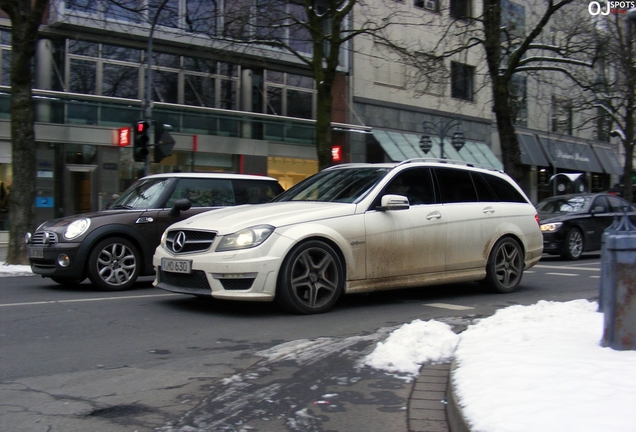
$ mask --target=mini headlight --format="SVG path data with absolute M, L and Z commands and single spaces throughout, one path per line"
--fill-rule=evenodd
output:
M 74 221 L 68 225 L 64 233 L 64 239 L 70 240 L 78 237 L 85 233 L 88 229 L 90 225 L 90 219 L 86 218 L 82 218 Z
M 268 225 L 261 225 L 241 230 L 235 233 L 223 237 L 216 249 L 217 252 L 251 248 L 259 245 L 265 241 L 271 234 L 275 228 Z
M 541 232 L 544 232 L 549 233 L 558 231 L 562 225 L 562 222 L 558 222 L 554 223 L 550 223 L 542 224 L 540 227 Z

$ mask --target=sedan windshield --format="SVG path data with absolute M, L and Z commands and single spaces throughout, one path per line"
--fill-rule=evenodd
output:
M 303 181 L 277 197 L 273 201 L 309 201 L 353 203 L 365 196 L 371 188 L 375 185 L 389 172 L 389 168 L 368 167 L 363 168 L 353 168 L 325 170 Z
M 166 178 L 164 179 L 152 179 L 144 181 L 140 181 L 134 184 L 129 188 L 111 205 L 110 209 L 138 209 L 159 208 L 159 200 L 170 183 L 171 179 Z
M 591 204 L 593 197 L 589 196 L 577 196 L 575 197 L 561 197 L 545 200 L 541 202 L 537 205 L 537 212 L 545 214 L 574 213 L 586 212 Z

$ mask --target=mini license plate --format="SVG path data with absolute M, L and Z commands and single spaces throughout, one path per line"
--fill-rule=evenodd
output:
M 29 249 L 28 247 L 28 254 L 30 258 L 43 258 L 43 248 L 34 247 L 30 247 Z
M 181 260 L 166 258 L 162 258 L 161 263 L 161 267 L 163 271 L 175 273 L 179 273 L 190 274 L 191 272 L 191 266 L 192 260 Z

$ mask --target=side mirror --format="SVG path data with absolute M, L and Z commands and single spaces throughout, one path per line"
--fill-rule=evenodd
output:
M 394 211 L 395 210 L 404 210 L 409 209 L 410 205 L 407 197 L 399 195 L 394 195 L 391 194 L 382 196 L 381 201 L 381 205 L 380 210 Z
M 181 211 L 185 211 L 191 208 L 192 203 L 187 199 L 178 199 L 180 200 L 176 200 L 172 208 L 171 209 L 169 214 L 172 216 L 178 217 L 179 216 Z

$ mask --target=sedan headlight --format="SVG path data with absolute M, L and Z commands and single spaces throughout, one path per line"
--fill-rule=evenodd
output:
M 541 232 L 547 233 L 551 233 L 555 232 L 559 230 L 563 224 L 562 222 L 556 222 L 554 223 L 549 223 L 543 224 L 540 226 Z
M 227 235 L 222 238 L 216 249 L 217 252 L 244 249 L 255 247 L 264 242 L 271 234 L 275 228 L 269 225 L 260 225 L 253 227 L 244 229 L 232 234 Z
M 64 233 L 64 239 L 70 240 L 78 237 L 85 233 L 88 229 L 90 225 L 90 219 L 86 218 L 82 218 L 72 222 L 72 223 L 68 225 Z

